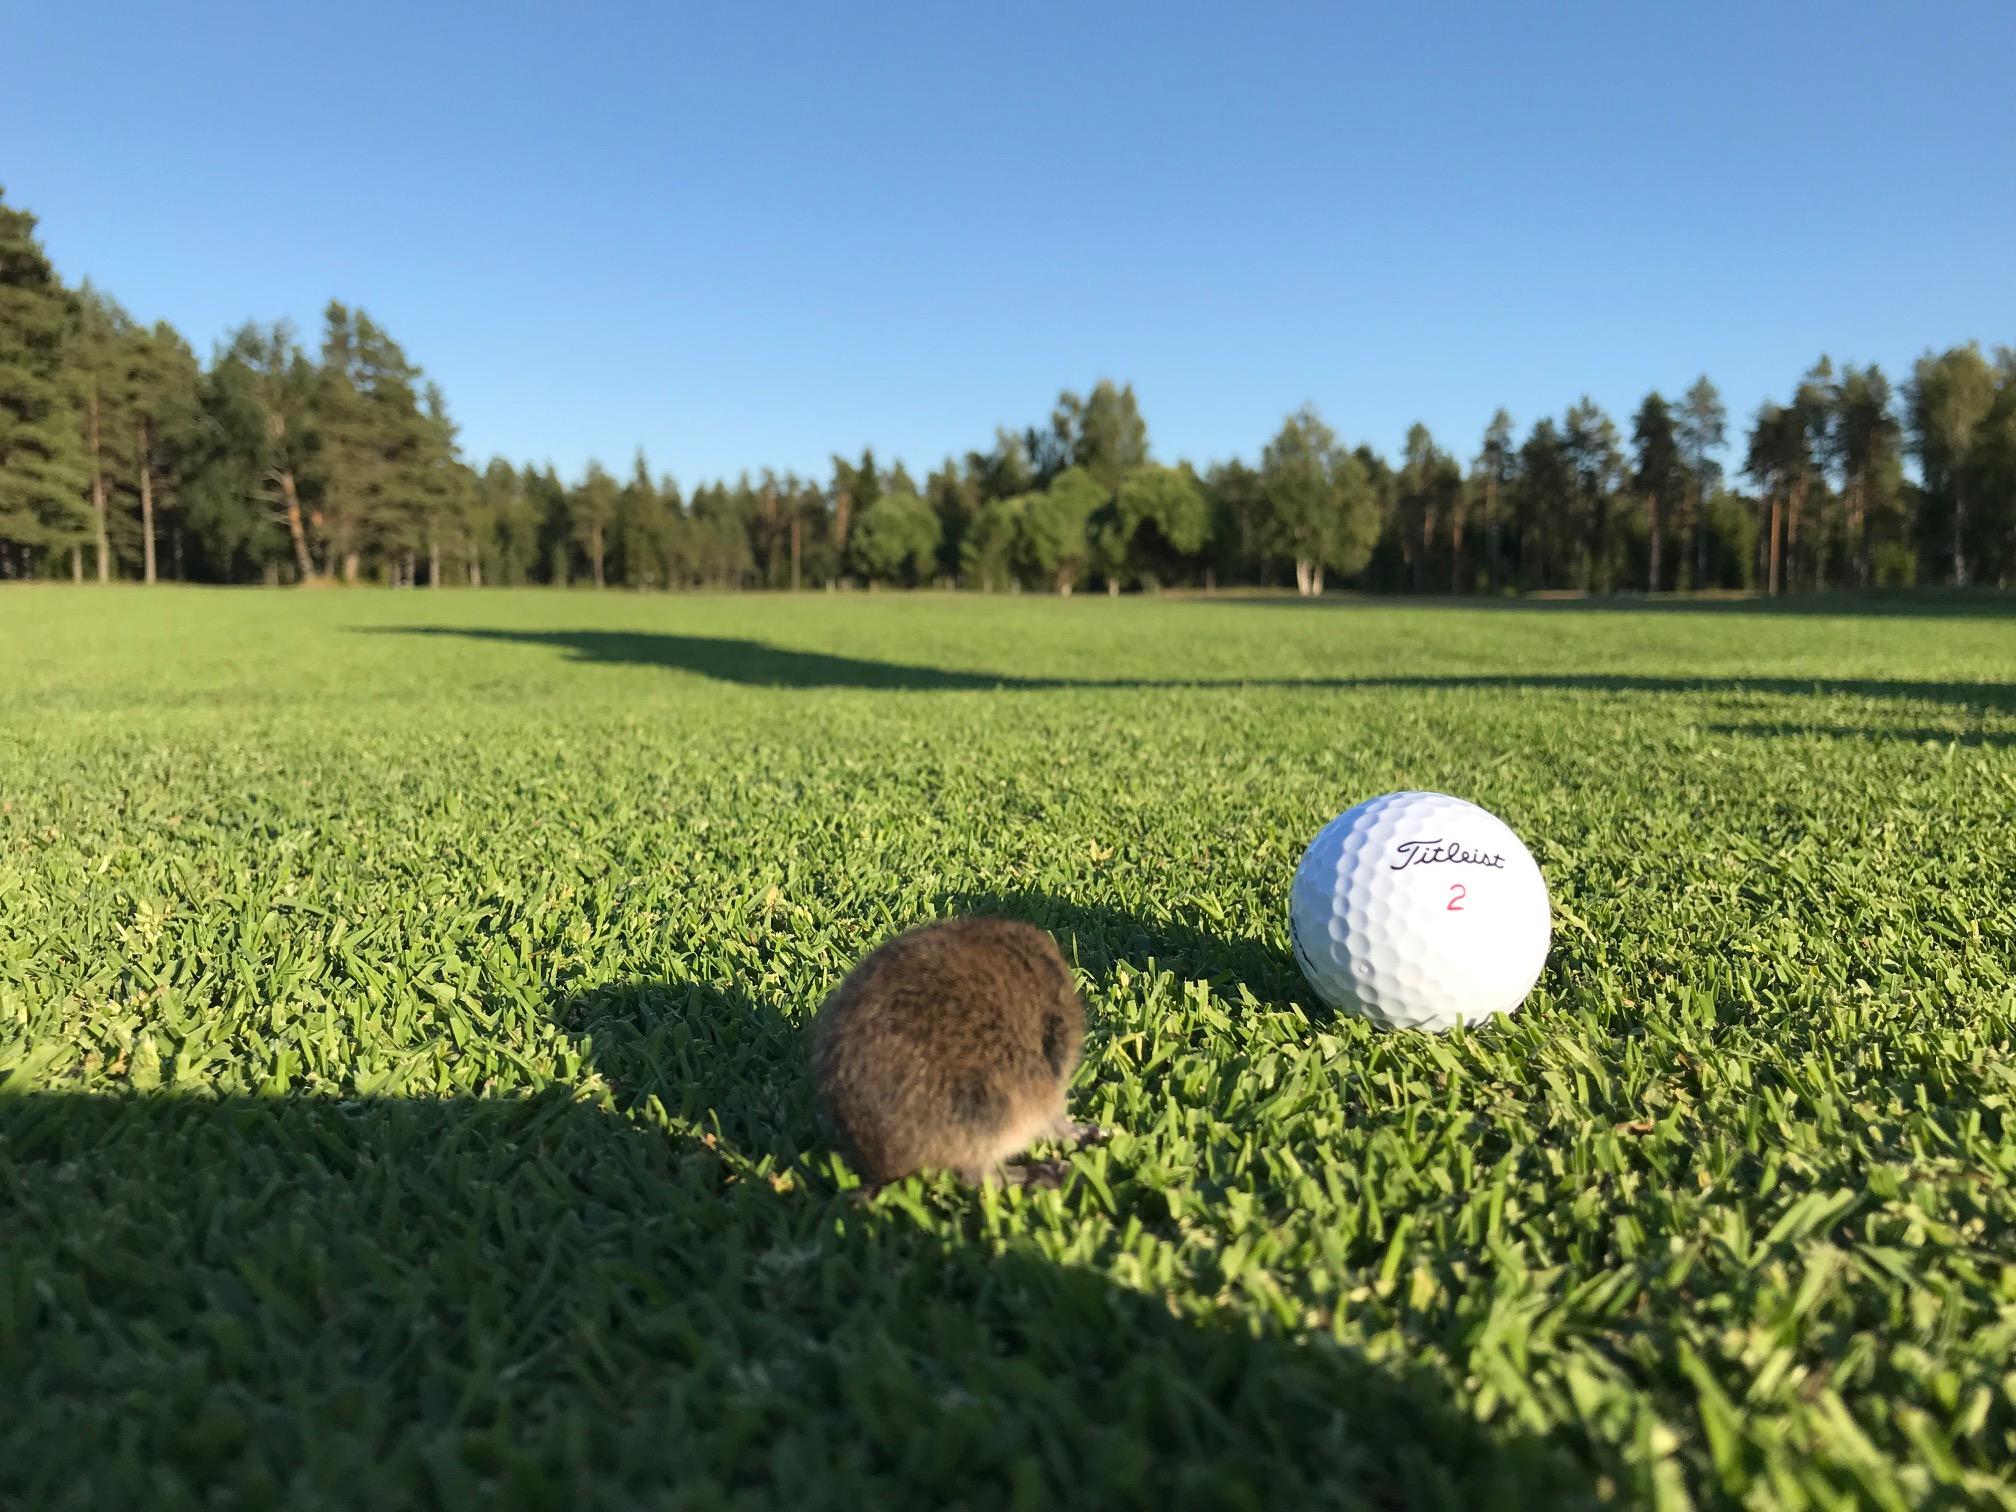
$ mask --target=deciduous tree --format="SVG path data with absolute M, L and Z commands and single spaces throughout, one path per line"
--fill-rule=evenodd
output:
M 1153 589 L 1187 571 L 1190 560 L 1204 547 L 1210 530 L 1210 510 L 1203 491 L 1188 469 L 1149 464 L 1139 465 L 1125 473 L 1114 496 L 1115 519 L 1125 542 L 1125 562 L 1135 578 Z
M 854 567 L 871 582 L 913 584 L 928 579 L 933 569 L 940 536 L 939 519 L 929 504 L 912 490 L 884 493 L 857 520 L 848 548 Z
M 1963 588 L 1969 585 L 1976 458 L 1973 453 L 1978 432 L 1995 404 L 1996 376 L 1975 342 L 1919 358 L 1907 391 L 1911 444 L 1923 472 L 1925 492 L 1946 521 L 1945 548 L 1954 584 Z
M 1298 592 L 1308 597 L 1322 593 L 1326 568 L 1346 576 L 1364 569 L 1378 535 L 1378 509 L 1363 463 L 1339 447 L 1334 434 L 1311 406 L 1289 416 L 1263 453 L 1262 474 L 1269 537 L 1274 548 L 1294 562 Z
M 1085 575 L 1090 549 L 1088 530 L 1093 514 L 1109 499 L 1109 490 L 1083 468 L 1073 466 L 1058 474 L 1044 490 L 1024 496 L 1020 510 L 1016 554 L 1018 565 L 1034 580 L 1046 583 L 1058 594 L 1068 596 Z

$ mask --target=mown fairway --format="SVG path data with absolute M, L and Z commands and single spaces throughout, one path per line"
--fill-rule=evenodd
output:
M 1996 599 L 1677 610 L 1003 599 L 15 590 L 0 594 L 0 1503 L 16 1506 L 1173 1507 L 2016 1506 L 2016 877 L 2016 616 Z M 858 1208 L 814 1134 L 798 1029 L 860 952 L 908 922 L 983 907 L 1047 924 L 1077 961 L 1095 1026 L 1076 1106 L 1132 1134 L 1081 1158 L 1065 1192 L 1004 1195 L 914 1181 Z M 1284 892 L 1303 843 L 1356 798 L 1405 785 L 1445 789 L 1491 806 L 1526 836 L 1555 893 L 1556 945 L 1539 989 L 1516 1019 L 1449 1039 L 1385 1036 L 1318 1010 L 1288 954 Z

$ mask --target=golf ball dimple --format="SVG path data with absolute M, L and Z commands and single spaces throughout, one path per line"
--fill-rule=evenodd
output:
M 1313 839 L 1298 865 L 1290 895 L 1290 927 L 1298 962 L 1318 997 L 1337 1010 L 1359 1013 L 1386 1027 L 1443 1030 L 1513 1011 L 1533 987 L 1545 962 L 1551 935 L 1550 903 L 1540 868 L 1516 834 L 1492 813 L 1467 801 L 1439 793 L 1408 791 L 1368 799 L 1332 821 Z

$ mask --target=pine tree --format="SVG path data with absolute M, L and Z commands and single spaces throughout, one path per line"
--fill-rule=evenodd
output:
M 201 441 L 190 460 L 187 490 L 190 518 L 206 567 L 227 577 L 255 564 L 264 571 L 275 558 L 264 538 L 270 520 L 283 525 L 297 581 L 308 584 L 319 576 L 309 537 L 321 507 L 320 438 L 315 427 L 316 373 L 285 322 L 269 325 L 249 323 L 234 332 L 205 377 L 200 393 Z
M 536 580 L 540 565 L 539 517 L 535 502 L 515 468 L 504 458 L 493 458 L 474 483 L 470 530 L 475 542 L 470 559 L 470 585 L 480 587 L 489 582 L 511 587 Z
M 358 580 L 368 554 L 376 559 L 382 575 L 399 584 L 415 581 L 417 553 L 427 547 L 429 505 L 441 443 L 436 426 L 422 408 L 423 376 L 395 341 L 365 313 L 332 300 L 325 312 L 325 328 L 315 392 L 316 418 L 323 441 L 323 465 L 326 476 L 323 516 L 330 562 L 339 565 L 345 581 Z
M 1069 391 L 1061 394 L 1052 420 L 1052 434 L 1061 444 L 1068 465 L 1081 468 L 1110 493 L 1127 472 L 1149 460 L 1148 433 L 1131 385 L 1117 386 L 1109 379 L 1100 379 L 1084 400 Z
M 976 490 L 979 504 L 1020 496 L 1029 492 L 1036 484 L 1025 437 L 997 427 L 995 445 L 988 452 L 969 452 L 966 457 L 966 474 Z
M 1901 426 L 1895 414 L 1890 384 L 1878 365 L 1861 369 L 1845 365 L 1831 396 L 1834 417 L 1829 428 L 1830 460 L 1842 481 L 1844 545 L 1850 583 L 1858 587 L 1868 586 L 1876 576 L 1879 554 L 1894 568 L 1896 547 L 1901 535 L 1898 516 L 1902 501 Z
M 1821 460 L 1831 449 L 1830 428 L 1834 411 L 1834 374 L 1831 360 L 1823 354 L 1802 379 L 1795 391 L 1790 411 L 1802 432 L 1797 453 L 1798 467 L 1788 502 L 1787 535 L 1787 585 L 1797 587 L 1800 566 L 1804 564 L 1807 587 L 1823 587 L 1832 502 Z
M 1633 420 L 1633 438 L 1635 457 L 1632 487 L 1645 508 L 1648 546 L 1647 591 L 1656 594 L 1662 587 L 1663 549 L 1666 533 L 1686 486 L 1686 474 L 1669 406 L 1656 391 L 1647 394 Z
M 1517 532 L 1516 573 L 1521 590 L 1530 591 L 1557 585 L 1559 561 L 1570 533 L 1576 483 L 1566 441 L 1552 418 L 1544 417 L 1537 421 L 1520 449 L 1517 483 L 1513 491 L 1514 521 Z
M 77 305 L 58 280 L 35 234 L 36 217 L 6 205 L 0 193 L 0 575 L 21 575 L 41 568 L 53 553 L 78 550 L 91 533 L 84 499 L 87 477 L 81 442 L 80 417 L 69 365 L 77 328 Z
M 131 449 L 136 427 L 129 409 L 137 332 L 131 317 L 117 302 L 86 281 L 76 293 L 79 317 L 71 364 L 73 381 L 78 393 L 92 527 L 96 581 L 106 583 L 113 577 L 112 521 L 118 481 L 138 475 Z
M 1616 493 L 1623 471 L 1615 424 L 1593 400 L 1585 396 L 1564 415 L 1563 433 L 1575 484 L 1573 529 L 1579 549 L 1578 588 L 1585 592 L 1609 592 L 1614 580 L 1615 543 L 1613 536 L 1613 516 Z
M 465 554 L 465 574 L 472 587 L 480 584 L 480 554 L 473 545 L 468 521 L 476 506 L 475 474 L 460 458 L 455 427 L 438 384 L 427 382 L 422 392 L 421 414 L 412 465 L 420 495 L 419 513 L 422 521 L 428 560 L 428 582 L 431 589 L 443 586 L 443 547 L 460 545 Z
M 1797 506 L 1814 466 L 1806 414 L 1798 407 L 1768 402 L 1759 408 L 1748 439 L 1744 471 L 1765 492 L 1761 505 L 1766 514 L 1761 541 L 1767 595 L 1777 595 L 1786 585 L 1788 518 L 1796 516 Z
M 135 331 L 127 371 L 128 388 L 125 406 L 134 429 L 132 456 L 138 500 L 143 582 L 158 582 L 159 516 L 179 504 L 186 471 L 201 445 L 198 435 L 201 374 L 195 356 L 178 332 L 166 322 L 158 322 L 151 330 Z M 179 525 L 173 539 L 181 540 Z
M 833 474 L 830 491 L 833 502 L 833 545 L 841 561 L 846 561 L 854 521 L 881 495 L 882 485 L 872 450 L 864 449 L 858 464 L 851 464 L 837 454 L 833 458 Z
M 618 491 L 615 481 L 598 462 L 591 461 L 580 486 L 569 492 L 568 500 L 570 522 L 575 542 L 585 553 L 594 587 L 600 589 L 606 586 L 606 536 L 615 516 Z
M 1427 426 L 1417 423 L 1409 428 L 1404 462 L 1396 478 L 1398 508 L 1397 517 L 1403 561 L 1410 567 L 1410 586 L 1418 592 L 1428 585 L 1440 525 L 1451 523 L 1452 580 L 1460 568 L 1460 527 L 1461 479 L 1456 465 L 1435 443 Z
M 1500 538 L 1502 509 L 1505 494 L 1516 476 L 1516 450 L 1513 443 L 1513 422 L 1508 412 L 1501 407 L 1495 413 L 1484 434 L 1474 473 L 1482 507 L 1485 536 L 1485 574 L 1487 590 L 1496 591 L 1502 575 Z
M 1708 535 L 1707 502 L 1720 483 L 1720 464 L 1710 455 L 1725 445 L 1727 414 L 1714 383 L 1703 373 L 1689 389 L 1676 414 L 1676 434 L 1687 469 L 1687 526 L 1691 535 L 1693 562 L 1688 586 L 1698 589 L 1708 586 Z

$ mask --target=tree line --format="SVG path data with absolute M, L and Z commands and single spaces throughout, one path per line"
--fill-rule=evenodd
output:
M 1292 585 L 1307 595 L 1338 583 L 1419 593 L 1816 588 L 2016 581 L 2016 350 L 1966 345 L 1924 355 L 1899 387 L 1878 368 L 1817 362 L 1780 402 L 1764 403 L 1737 438 L 1716 387 L 1703 375 L 1674 400 L 1650 392 L 1623 429 L 1589 398 L 1519 434 L 1503 408 L 1461 457 L 1417 423 L 1396 461 L 1343 441 L 1311 407 L 1289 415 L 1254 460 L 1159 463 L 1131 386 L 1105 381 L 916 480 L 903 464 L 836 456 L 827 478 L 764 471 L 682 488 L 638 456 L 623 477 L 594 462 L 575 480 L 542 466 L 465 459 L 441 391 L 366 312 L 332 301 L 312 349 L 284 322 L 244 324 L 203 361 L 169 324 L 140 325 L 101 289 L 65 286 L 37 240 L 35 217 L 0 200 L 0 577 L 422 585 L 579 584 L 646 589 L 941 585 L 1000 591 Z M 1719 459 L 1733 439 L 1741 460 L 1732 477 Z

